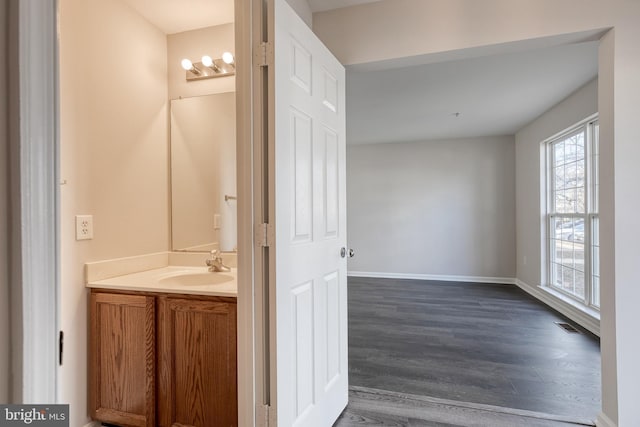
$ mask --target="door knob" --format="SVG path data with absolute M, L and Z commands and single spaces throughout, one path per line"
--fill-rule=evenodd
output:
M 341 257 L 344 258 L 347 256 L 347 251 L 345 247 L 342 247 L 340 253 Z M 348 254 L 349 258 L 350 258 L 354 257 L 355 253 L 353 249 L 349 249 Z

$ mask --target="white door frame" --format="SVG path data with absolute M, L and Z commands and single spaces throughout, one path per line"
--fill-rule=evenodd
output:
M 269 284 L 275 282 L 274 255 L 274 247 L 269 247 L 273 240 L 273 227 L 269 224 L 273 221 L 275 213 L 274 203 L 270 203 L 270 197 L 275 191 L 274 171 L 270 167 L 276 162 L 271 145 L 275 137 L 275 128 L 269 124 L 274 123 L 275 113 L 273 107 L 275 98 L 270 83 L 274 79 L 273 54 L 273 44 L 274 30 L 268 23 L 273 21 L 273 0 L 237 0 L 242 2 L 246 9 L 247 17 L 236 14 L 237 29 L 240 25 L 238 19 L 249 18 L 243 21 L 244 28 L 245 46 L 251 53 L 251 69 L 250 80 L 243 83 L 251 86 L 251 92 L 245 91 L 242 102 L 246 101 L 250 106 L 251 119 L 246 124 L 245 132 L 251 133 L 251 159 L 246 158 L 245 168 L 252 171 L 251 182 L 252 187 L 251 200 L 247 200 L 247 210 L 251 201 L 250 223 L 252 228 L 252 235 L 247 237 L 247 248 L 251 244 L 253 257 L 252 282 L 253 301 L 252 336 L 254 366 L 253 384 L 254 426 L 277 426 L 275 412 L 269 409 L 274 405 L 276 368 L 275 361 L 270 358 L 270 349 L 275 347 L 275 336 L 270 333 L 270 321 L 275 317 L 275 293 Z M 240 40 L 236 34 L 236 43 Z M 245 217 L 249 219 L 249 211 Z
M 59 200 L 58 67 L 57 0 L 12 0 L 9 6 L 10 37 L 9 54 L 10 107 L 9 128 L 11 213 L 10 264 L 12 335 L 11 341 L 12 375 L 12 400 L 17 403 L 56 403 L 59 396 L 58 392 L 59 264 Z
M 255 330 L 257 298 L 255 291 L 254 276 L 255 261 L 254 254 L 254 179 L 255 173 L 254 160 L 254 136 L 253 38 L 254 13 L 253 0 L 235 0 L 235 29 L 236 71 L 236 139 L 238 215 L 238 234 L 237 238 L 239 254 L 238 259 L 238 302 L 237 322 L 238 345 L 237 358 L 238 380 L 238 425 L 242 427 L 252 427 L 256 425 L 256 370 L 260 360 L 257 352 Z

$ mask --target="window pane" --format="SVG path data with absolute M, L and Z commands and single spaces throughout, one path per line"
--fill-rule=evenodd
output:
M 565 213 L 567 208 L 566 198 L 563 190 L 560 190 L 555 192 L 554 203 L 554 211 L 560 213 Z
M 600 307 L 600 281 L 599 277 L 594 277 L 592 283 L 592 304 L 597 307 Z
M 580 146 L 584 147 L 585 143 L 585 130 L 583 130 L 583 131 L 574 136 L 573 140 L 574 140 L 576 145 L 580 145 Z
M 555 264 L 554 267 L 556 272 L 555 279 L 554 283 L 555 281 L 556 286 L 562 288 L 562 266 L 560 265 Z
M 576 192 L 576 202 L 575 206 L 576 210 L 575 212 L 580 213 L 585 213 L 586 204 L 585 193 L 585 188 L 579 188 L 575 190 Z
M 580 299 L 584 298 L 586 282 L 585 275 L 585 266 L 586 268 L 585 256 L 584 229 L 585 219 L 571 216 L 564 217 L 560 214 L 551 218 L 551 225 L 550 265 L 554 265 L 551 269 L 551 283 L 564 291 L 573 295 Z
M 575 162 L 576 166 L 577 186 L 584 186 L 585 180 L 585 163 L 584 159 L 580 159 L 576 163 Z
M 592 286 L 591 290 L 592 298 L 592 304 L 596 307 L 600 307 L 600 261 L 599 230 L 599 218 L 594 215 L 591 219 L 591 234 L 592 238 L 591 253 L 591 280 Z
M 573 242 L 573 254 L 574 268 L 579 271 L 584 272 L 585 261 L 584 252 L 584 246 L 585 245 Z
M 571 234 L 568 236 L 568 240 L 575 242 L 582 243 L 584 242 L 585 235 L 584 232 L 584 218 L 573 219 Z
M 575 283 L 574 294 L 580 298 L 584 298 L 585 294 L 585 286 L 584 273 L 580 271 L 576 271 L 575 274 Z
M 593 213 L 597 213 L 599 209 L 599 126 L 597 123 L 592 126 L 592 175 L 591 179 L 593 188 L 592 189 L 592 204 L 591 208 Z
M 564 159 L 566 163 L 575 162 L 577 159 L 577 148 L 575 138 L 572 138 L 566 143 L 565 148 L 565 159 Z
M 577 165 L 576 161 L 571 163 L 566 164 L 566 180 L 567 188 L 575 188 L 577 185 Z
M 569 268 L 563 267 L 562 270 L 562 289 L 569 293 L 573 293 L 573 275 L 574 271 L 573 270 Z
M 554 144 L 554 155 L 553 153 L 554 160 L 554 164 L 555 166 L 564 164 L 565 162 L 564 149 L 564 145 L 563 141 L 558 143 Z
M 554 186 L 555 190 L 561 190 L 565 188 L 566 187 L 565 180 L 565 168 L 564 166 L 561 166 L 554 168 Z
M 572 213 L 577 212 L 577 191 L 574 187 L 573 189 L 565 190 L 564 194 L 566 201 L 566 210 L 562 213 Z
M 578 144 L 577 147 L 577 158 L 578 160 L 586 158 L 585 157 L 585 148 L 584 144 Z

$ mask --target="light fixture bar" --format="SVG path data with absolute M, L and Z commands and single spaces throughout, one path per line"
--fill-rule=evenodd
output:
M 232 64 L 227 64 L 221 59 L 213 59 L 211 65 L 207 66 L 200 62 L 193 63 L 193 69 L 185 71 L 187 81 L 191 81 L 214 78 L 221 77 L 230 76 L 235 74 L 235 66 Z M 194 73 L 194 69 L 200 73 Z

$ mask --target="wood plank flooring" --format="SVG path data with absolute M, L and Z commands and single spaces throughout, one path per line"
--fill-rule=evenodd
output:
M 349 376 L 351 385 L 395 392 L 569 416 L 578 419 L 594 420 L 600 411 L 600 352 L 598 339 L 580 328 L 581 334 L 569 334 L 553 323 L 566 319 L 513 285 L 502 285 L 387 279 L 349 278 Z M 432 425 L 414 424 L 384 424 L 385 425 Z
M 384 426 L 425 427 L 564 427 L 595 426 L 588 420 L 575 420 L 560 416 L 551 416 L 530 411 L 514 410 L 486 405 L 463 403 L 448 400 L 419 396 L 415 396 L 358 387 L 353 387 L 350 391 L 350 401 L 348 407 L 333 427 L 358 427 L 368 425 Z

